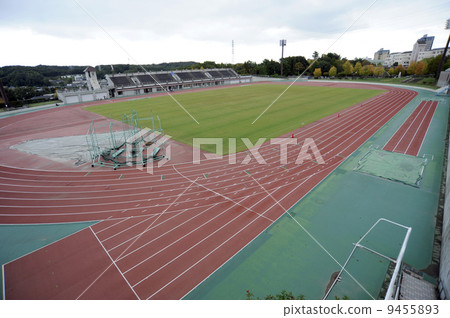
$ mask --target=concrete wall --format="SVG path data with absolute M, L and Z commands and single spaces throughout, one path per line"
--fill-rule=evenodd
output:
M 441 299 L 450 299 L 450 165 L 447 163 L 447 172 L 446 183 L 445 198 L 444 213 L 443 218 L 442 241 L 441 251 L 440 270 L 440 278 L 439 289 L 442 290 L 441 295 Z M 450 158 L 450 146 L 449 148 L 448 158 Z
M 77 103 L 90 101 L 108 99 L 109 97 L 109 93 L 108 89 L 100 89 L 102 90 L 90 91 L 57 91 L 58 97 L 65 104 Z

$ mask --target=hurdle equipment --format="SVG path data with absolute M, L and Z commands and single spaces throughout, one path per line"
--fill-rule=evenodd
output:
M 151 116 L 147 118 L 140 118 L 134 109 L 130 114 L 123 114 L 120 126 L 111 120 L 106 126 L 100 126 L 93 121 L 90 126 L 86 135 L 86 141 L 91 161 L 91 166 L 105 166 L 112 167 L 115 171 L 118 167 L 125 166 L 129 166 L 140 165 L 144 167 L 150 162 L 157 161 L 166 158 L 166 140 L 159 116 L 155 116 L 159 124 L 159 128 L 155 128 L 155 118 L 152 111 L 150 111 Z M 151 122 L 151 128 L 146 127 L 142 129 L 142 122 Z

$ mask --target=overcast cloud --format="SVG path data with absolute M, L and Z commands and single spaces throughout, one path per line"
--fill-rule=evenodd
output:
M 317 0 L 313 1 L 293 0 L 278 1 L 268 0 L 195 0 L 185 1 L 93 0 L 18 0 L 12 1 L 0 0 L 1 15 L 0 34 L 4 46 L 0 52 L 0 66 L 49 64 L 58 65 L 91 65 L 121 63 L 155 63 L 192 60 L 200 62 L 207 60 L 226 63 L 232 61 L 231 40 L 235 40 L 235 63 L 250 60 L 258 62 L 265 58 L 280 59 L 279 39 L 287 39 L 285 56 L 301 55 L 310 58 L 314 50 L 321 53 L 329 47 L 342 32 L 363 12 L 372 4 L 373 0 L 337 0 L 333 1 Z M 330 50 L 348 58 L 372 56 L 381 47 L 395 51 L 411 50 L 415 41 L 425 33 L 436 36 L 434 47 L 444 47 L 449 31 L 444 29 L 445 20 L 450 18 L 448 0 L 378 0 L 364 15 Z M 94 17 L 98 24 L 127 51 L 128 55 L 89 17 Z M 87 15 L 77 3 L 86 9 Z

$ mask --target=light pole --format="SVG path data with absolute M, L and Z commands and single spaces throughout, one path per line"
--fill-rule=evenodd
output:
M 437 80 L 439 78 L 443 63 L 444 62 L 447 51 L 448 46 L 450 41 L 450 33 L 445 47 L 444 50 L 439 66 L 437 72 L 436 76 Z M 449 18 L 446 22 L 446 26 L 445 28 L 446 30 L 450 29 L 450 20 Z
M 282 48 L 281 64 L 281 74 L 279 75 L 283 76 L 283 62 L 284 50 L 284 46 L 286 46 L 286 41 L 287 40 L 284 39 L 280 40 L 280 45 Z

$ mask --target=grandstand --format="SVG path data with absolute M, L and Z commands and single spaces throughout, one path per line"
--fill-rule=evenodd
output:
M 110 89 L 110 96 L 114 97 L 125 96 L 131 96 L 167 90 L 171 91 L 191 88 L 216 86 L 251 82 L 251 76 L 241 76 L 231 69 L 207 69 L 203 70 L 194 70 L 151 72 L 141 73 L 123 74 L 105 75 Z

